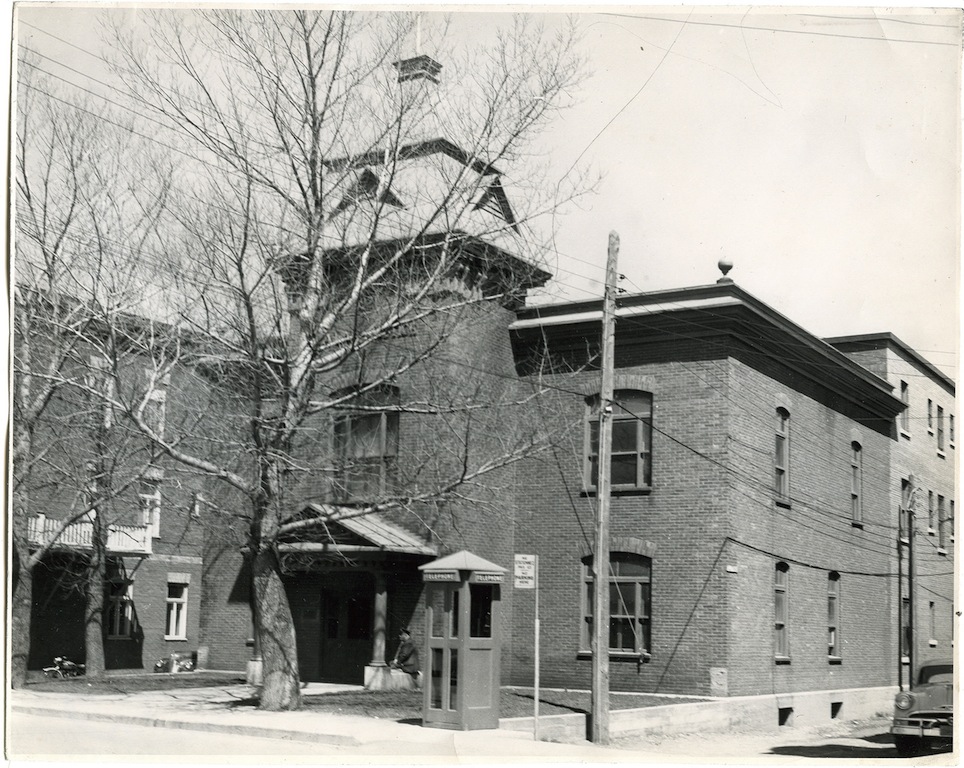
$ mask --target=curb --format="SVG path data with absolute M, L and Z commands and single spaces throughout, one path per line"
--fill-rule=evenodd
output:
M 131 725 L 135 725 L 224 734 L 234 734 L 255 737 L 329 744 L 337 746 L 361 746 L 362 742 L 355 738 L 347 735 L 243 725 L 234 725 L 169 718 L 81 711 L 70 709 L 59 709 L 51 707 L 20 705 L 12 705 L 9 710 L 25 714 L 54 717 L 62 717 L 80 720 L 100 721 Z

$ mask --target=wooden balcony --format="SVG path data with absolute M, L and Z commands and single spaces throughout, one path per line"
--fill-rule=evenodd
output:
M 93 526 L 91 522 L 77 522 L 68 526 L 57 536 L 58 531 L 62 524 L 61 520 L 46 518 L 43 514 L 30 519 L 28 525 L 28 537 L 31 544 L 44 545 L 56 538 L 51 545 L 53 549 L 61 549 L 88 550 L 92 548 Z M 107 551 L 114 554 L 144 555 L 152 553 L 152 544 L 151 527 L 146 525 L 111 525 L 108 529 Z

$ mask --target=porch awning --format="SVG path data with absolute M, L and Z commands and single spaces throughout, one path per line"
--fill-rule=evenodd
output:
M 437 548 L 423 542 L 406 530 L 375 513 L 352 517 L 339 517 L 337 511 L 331 512 L 327 508 L 312 504 L 305 508 L 326 519 L 307 536 L 309 540 L 283 543 L 278 546 L 282 553 L 370 553 L 379 552 L 431 556 L 437 556 Z

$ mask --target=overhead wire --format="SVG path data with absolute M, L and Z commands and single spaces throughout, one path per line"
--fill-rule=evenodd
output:
M 718 22 L 702 21 L 687 19 L 686 23 L 692 26 L 702 26 L 718 28 L 728 28 L 786 34 L 879 42 L 890 44 L 897 43 L 959 47 L 959 43 L 933 40 L 920 40 L 880 36 L 866 36 L 810 30 L 798 30 L 764 26 Z M 634 14 L 610 12 L 600 14 L 602 15 L 637 20 L 644 20 L 679 24 L 683 21 L 679 19 L 651 16 L 643 14 Z M 947 29 L 955 29 L 953 26 Z
M 563 270 L 561 271 L 565 271 L 570 274 L 571 274 L 588 279 L 593 279 L 591 278 L 587 278 L 589 277 L 584 275 L 580 275 L 577 273 L 573 272 L 569 270 Z M 177 148 L 164 144 L 161 144 L 164 146 L 169 149 L 171 149 L 174 151 L 178 151 Z M 73 106 L 83 110 L 84 111 L 88 111 L 83 109 L 82 107 L 77 107 L 77 105 L 71 104 L 70 103 L 65 101 L 64 103 L 67 103 L 71 105 L 69 106 Z M 92 114 L 96 117 L 98 117 L 102 119 L 106 119 L 100 115 L 96 115 L 96 113 L 90 113 Z M 59 100 L 58 97 L 54 96 L 51 94 L 47 93 L 46 95 Z M 156 139 L 151 139 L 150 137 L 144 136 L 144 137 L 149 139 L 150 140 L 155 140 L 156 142 Z M 192 155 L 187 155 L 193 159 L 197 159 Z M 586 293 L 590 295 L 594 295 L 587 291 L 583 291 Z M 593 265 L 589 262 L 583 262 L 587 264 Z M 685 446 L 683 447 L 689 447 L 684 445 L 686 444 L 681 443 L 680 444 Z M 578 261 L 582 261 L 583 260 L 575 259 Z M 575 394 L 580 394 L 581 397 L 581 393 L 577 393 Z M 102 96 L 101 96 L 103 98 L 107 98 Z M 81 87 L 83 86 L 79 86 L 77 87 Z M 616 116 L 618 117 L 618 113 Z M 140 134 L 138 135 L 142 135 L 144 134 Z M 106 100 L 110 101 L 109 99 Z M 116 102 L 112 102 L 115 103 L 116 105 Z M 40 30 L 43 31 L 45 30 Z M 99 58 L 101 57 L 96 57 Z M 78 70 L 73 70 L 76 71 Z M 86 90 L 88 89 L 83 89 Z M 638 96 L 638 91 L 637 94 Z

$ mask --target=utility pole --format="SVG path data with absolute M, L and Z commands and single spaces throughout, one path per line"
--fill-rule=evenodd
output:
M 897 652 L 896 656 L 898 671 L 898 691 L 904 691 L 904 673 L 902 649 L 903 645 L 904 609 L 903 599 L 904 591 L 904 576 L 903 553 L 904 545 L 902 539 L 903 532 L 898 528 L 898 533 L 896 538 L 898 583 L 897 598 L 897 616 L 898 620 L 897 633 Z M 901 511 L 905 500 L 901 499 Z
M 598 744 L 609 744 L 609 575 L 610 563 L 609 540 L 609 519 L 611 476 L 611 445 L 614 378 L 615 308 L 619 235 L 614 231 L 609 234 L 607 266 L 602 319 L 602 369 L 599 408 L 597 507 L 593 564 L 593 578 L 592 709 L 591 741 Z
M 912 473 L 908 479 L 908 494 L 906 514 L 908 529 L 908 588 L 909 606 L 908 610 L 909 658 L 909 673 L 908 677 L 909 687 L 913 687 L 914 681 L 916 657 L 916 613 L 917 609 L 916 590 L 915 555 L 916 521 L 915 511 L 916 491 L 916 482 L 915 477 Z

